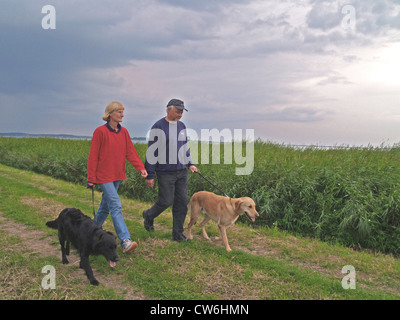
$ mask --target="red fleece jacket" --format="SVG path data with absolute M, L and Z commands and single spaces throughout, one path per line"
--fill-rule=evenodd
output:
M 88 182 L 98 184 L 111 182 L 126 179 L 125 163 L 126 158 L 138 171 L 144 170 L 145 168 L 132 142 L 127 129 L 121 126 L 121 130 L 117 133 L 112 131 L 105 125 L 99 127 L 94 131 L 92 139 L 87 168 Z

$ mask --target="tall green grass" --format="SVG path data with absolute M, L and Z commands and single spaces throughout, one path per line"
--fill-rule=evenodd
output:
M 331 242 L 337 242 L 348 246 L 368 248 L 396 254 L 400 253 L 400 148 L 376 148 L 372 147 L 324 150 L 312 148 L 299 149 L 256 140 L 254 148 L 254 170 L 250 176 L 235 176 L 236 164 L 212 164 L 211 150 L 209 164 L 197 164 L 199 170 L 232 197 L 250 196 L 255 200 L 261 216 L 255 224 L 273 226 L 290 231 L 296 234 L 314 237 Z M 0 138 L 0 162 L 7 165 L 40 173 L 79 184 L 86 184 L 86 166 L 91 141 L 79 140 L 64 140 L 49 138 L 28 138 L 24 139 Z M 142 178 L 132 166 L 127 165 L 127 179 L 120 187 L 120 193 L 131 198 L 147 201 L 155 201 L 158 189 L 152 190 L 146 187 Z M 197 175 L 191 175 L 189 182 L 189 195 L 201 190 L 207 190 L 220 193 Z M 136 144 L 135 146 L 143 162 L 147 148 L 146 144 Z M 198 146 L 200 153 L 202 148 L 213 148 L 209 145 L 203 143 Z

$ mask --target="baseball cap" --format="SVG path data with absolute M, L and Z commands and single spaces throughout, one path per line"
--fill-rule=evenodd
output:
M 167 105 L 167 107 L 170 106 L 174 106 L 179 109 L 182 110 L 189 111 L 185 108 L 184 103 L 184 102 L 178 99 L 172 99 L 172 101 L 171 99 Z

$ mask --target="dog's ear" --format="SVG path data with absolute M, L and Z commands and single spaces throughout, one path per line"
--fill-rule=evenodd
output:
M 118 239 L 117 238 L 112 232 L 108 231 L 107 230 L 107 234 L 111 235 L 114 239 Z
M 240 208 L 240 206 L 243 202 L 244 201 L 240 199 L 236 199 L 235 203 L 234 204 L 234 211 L 238 211 Z
M 99 241 L 100 241 L 103 236 L 103 234 L 101 233 L 96 233 L 93 237 L 93 239 L 95 243 Z

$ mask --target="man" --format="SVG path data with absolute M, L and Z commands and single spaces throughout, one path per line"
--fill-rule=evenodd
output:
M 144 225 L 147 231 L 154 231 L 153 221 L 158 216 L 172 204 L 173 225 L 172 240 L 177 241 L 185 241 L 189 240 L 183 234 L 183 227 L 187 211 L 188 179 L 188 168 L 193 173 L 198 170 L 191 161 L 190 152 L 187 145 L 186 126 L 179 120 L 182 118 L 184 110 L 189 111 L 185 108 L 183 100 L 173 99 L 167 104 L 167 116 L 156 122 L 151 129 L 146 156 L 145 167 L 148 174 L 146 184 L 150 188 L 154 188 L 154 174 L 157 174 L 158 186 L 158 199 L 151 208 L 143 211 Z

